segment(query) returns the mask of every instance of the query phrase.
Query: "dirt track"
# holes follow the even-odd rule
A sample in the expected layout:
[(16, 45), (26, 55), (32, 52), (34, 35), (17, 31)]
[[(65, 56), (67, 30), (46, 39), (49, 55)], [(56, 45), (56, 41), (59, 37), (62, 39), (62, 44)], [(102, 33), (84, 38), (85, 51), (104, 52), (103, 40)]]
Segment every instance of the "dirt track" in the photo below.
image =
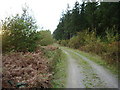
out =
[[(118, 81), (117, 77), (110, 72), (105, 68), (92, 61), (87, 58), (88, 57), (82, 56), (82, 55), (67, 48), (67, 49), (62, 48), (62, 49), (67, 56), (68, 62), (68, 75), (67, 84), (66, 88), (118, 88)], [(78, 60), (80, 60), (80, 63), (78, 63)], [(74, 58), (73, 56), (74, 54)]]

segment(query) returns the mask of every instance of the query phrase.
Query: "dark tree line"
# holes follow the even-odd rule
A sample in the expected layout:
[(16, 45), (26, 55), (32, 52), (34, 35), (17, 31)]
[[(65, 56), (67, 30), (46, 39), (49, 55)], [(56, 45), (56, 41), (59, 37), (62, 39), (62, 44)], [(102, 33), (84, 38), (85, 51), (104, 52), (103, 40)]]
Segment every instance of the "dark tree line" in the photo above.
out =
[(84, 30), (90, 30), (88, 31), (96, 30), (97, 35), (99, 36), (103, 36), (105, 35), (105, 31), (109, 29), (114, 28), (114, 30), (119, 31), (120, 27), (120, 18), (119, 20), (120, 14), (119, 16), (120, 10), (120, 2), (100, 2), (102, 3), (95, 2), (91, 2), (93, 3), (89, 2), (85, 3), (83, 2), (80, 6), (79, 2), (75, 2), (75, 4), (72, 10), (69, 10), (69, 4), (66, 11), (66, 12), (62, 14), (62, 17), (61, 17), (58, 25), (56, 30), (55, 30), (53, 34), (56, 39), (58, 40), (69, 39), (75, 35), (78, 33), (76, 32), (80, 32)]

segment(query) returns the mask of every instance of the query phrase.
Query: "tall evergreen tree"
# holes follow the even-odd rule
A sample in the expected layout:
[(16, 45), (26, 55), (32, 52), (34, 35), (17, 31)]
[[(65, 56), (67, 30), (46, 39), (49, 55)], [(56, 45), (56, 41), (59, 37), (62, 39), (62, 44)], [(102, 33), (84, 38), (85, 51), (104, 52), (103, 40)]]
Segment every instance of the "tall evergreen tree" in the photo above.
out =
[(65, 16), (64, 24), (64, 28), (66, 37), (66, 39), (70, 39), (72, 34), (72, 27), (71, 24), (72, 26), (71, 19), (71, 10), (69, 10), (70, 6), (69, 8), (69, 4), (68, 4)]
[(80, 7), (79, 2), (75, 2), (75, 5), (72, 11), (71, 21), (72, 31), (72, 36), (76, 34), (76, 32), (79, 32), (80, 24), (80, 16), (79, 18), (80, 14)]
[(98, 3), (96, 2), (91, 2), (93, 3), (89, 2), (86, 4), (85, 11), (85, 16), (87, 20), (88, 24), (88, 26), (90, 29), (91, 30), (95, 29), (97, 24), (97, 20), (96, 19), (97, 15), (96, 12)]
[(77, 34), (75, 33), (82, 31), (86, 29), (90, 30), (88, 31), (96, 30), (97, 34), (97, 35), (102, 36), (104, 36), (106, 34), (106, 30), (108, 29), (112, 29), (114, 26), (114, 30), (119, 30), (120, 28), (120, 20), (119, 18), (120, 14), (119, 16), (120, 10), (120, 2), (118, 3), (119, 2), (114, 3), (110, 2), (104, 2), (100, 3), (96, 2), (89, 2), (85, 3), (83, 2), (80, 6), (78, 2), (75, 2), (75, 4), (72, 10), (69, 10), (69, 5), (68, 7), (65, 14), (64, 13), (59, 23), (57, 28), (54, 33), (54, 36), (56, 36), (58, 40), (59, 39), (69, 39), (75, 35)]
[(81, 5), (80, 10), (80, 17), (79, 15), (80, 19), (80, 25), (79, 30), (82, 31), (85, 29), (86, 29), (87, 25), (87, 22), (85, 16), (85, 4), (84, 1)]

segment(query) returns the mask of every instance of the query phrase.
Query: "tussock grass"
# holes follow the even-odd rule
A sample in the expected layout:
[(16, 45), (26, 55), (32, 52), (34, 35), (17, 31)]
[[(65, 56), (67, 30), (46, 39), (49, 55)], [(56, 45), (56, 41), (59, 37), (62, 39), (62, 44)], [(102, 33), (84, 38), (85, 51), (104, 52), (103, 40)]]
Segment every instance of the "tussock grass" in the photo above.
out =
[(46, 54), (50, 61), (51, 69), (52, 75), (53, 73), (51, 80), (52, 88), (65, 88), (66, 84), (67, 70), (66, 72), (67, 68), (67, 62), (66, 55), (61, 51), (63, 50), (61, 50), (57, 48), (57, 49), (53, 51), (51, 50), (47, 51)]

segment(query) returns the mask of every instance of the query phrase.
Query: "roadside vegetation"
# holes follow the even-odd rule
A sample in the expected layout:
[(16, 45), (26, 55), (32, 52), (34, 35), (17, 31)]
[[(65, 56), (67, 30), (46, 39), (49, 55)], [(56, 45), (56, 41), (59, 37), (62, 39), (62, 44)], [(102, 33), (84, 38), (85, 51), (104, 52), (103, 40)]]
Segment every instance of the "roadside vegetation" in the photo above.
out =
[[(75, 52), (88, 58), (90, 60), (98, 64), (98, 65), (102, 66), (108, 69), (108, 70), (110, 70), (110, 72), (112, 72), (113, 74), (117, 75), (119, 70), (118, 70), (118, 63), (115, 64), (108, 64), (105, 59), (102, 58), (102, 57), (94, 53), (87, 53), (87, 52), (76, 49), (71, 49), (69, 48), (68, 50), (70, 50)], [(71, 52), (71, 54), (75, 58), (78, 59), (78, 63), (81, 62), (81, 60), (79, 60), (80, 58), (78, 59), (78, 57), (76, 57), (76, 55), (75, 55)], [(67, 48), (63, 48), (67, 50)], [(81, 63), (80, 64), (81, 65)], [(82, 61), (83, 62), (83, 61)]]
[(37, 87), (42, 88), (44, 87), (45, 88), (51, 87), (50, 80), (52, 78), (50, 78), (52, 74), (51, 73), (49, 70), (49, 68), (50, 68), (48, 63), (49, 63), (48, 59), (45, 57), (43, 51), (39, 50), (40, 51), (32, 52), (14, 52), (7, 54), (3, 55), (2, 58), (3, 62), (3, 66), (2, 70), (3, 68), (2, 87), (5, 88), (33, 88)]
[(110, 64), (108, 64), (106, 60), (99, 56), (93, 53), (88, 53), (81, 51), (75, 51), (77, 52), (84, 56), (85, 56), (89, 59), (98, 64), (108, 69), (109, 70), (111, 70), (109, 71), (116, 75), (118, 75), (119, 70), (118, 65), (119, 67), (118, 63)]
[(53, 76), (52, 77), (53, 79), (51, 81), (52, 87), (55, 88), (65, 88), (66, 84), (67, 79), (66, 81), (67, 75), (67, 63), (66, 56), (62, 51), (62, 50), (57, 47), (57, 50), (56, 48), (55, 50), (56, 47), (54, 46), (49, 46), (45, 48), (48, 48), (46, 49), (45, 50), (45, 54), (49, 59), (51, 69), (50, 69), (52, 72)]
[[(56, 30), (54, 31), (53, 35), (54, 37), (57, 41), (57, 43), (63, 46), (64, 46), (76, 49), (89, 53), (95, 54), (101, 57), (102, 59), (100, 60), (104, 60), (106, 64), (103, 65), (113, 67), (115, 68), (117, 73), (118, 64), (120, 63), (118, 56), (120, 56), (120, 51), (118, 47), (120, 45), (119, 36), (119, 19), (118, 21), (119, 16), (117, 8), (119, 8), (120, 4), (119, 6), (120, 3), (114, 3), (108, 2), (110, 3), (100, 2), (88, 2), (80, 4), (78, 3), (80, 2), (76, 2), (73, 8), (70, 11), (69, 4), (65, 12), (63, 13)], [(112, 9), (114, 10), (112, 15), (110, 15)], [(93, 60), (96, 61), (97, 63), (97, 60)], [(86, 53), (85, 55), (87, 56)], [(107, 7), (109, 8), (106, 8)], [(116, 13), (113, 13), (114, 12)]]
[[(107, 65), (105, 61), (98, 56), (94, 54), (85, 53), (85, 52), (69, 48), (65, 47), (60, 47), (64, 50), (68, 53), (69, 53), (69, 57), (75, 61), (77, 67), (79, 67), (80, 75), (80, 77), (82, 77), (80, 82), (84, 85), (85, 88), (102, 88), (113, 87), (109, 84), (113, 82), (114, 82), (113, 84), (118, 85), (117, 83), (118, 73), (115, 73), (119, 71), (116, 68), (114, 72), (113, 68), (109, 65)], [(108, 76), (110, 80), (111, 78), (112, 80), (113, 81), (108, 81), (107, 83)], [(116, 77), (116, 82), (115, 82), (114, 81)], [(111, 72), (112, 70), (113, 74)], [(107, 70), (106, 68), (107, 66)], [(109, 73), (106, 73), (107, 72)], [(104, 76), (101, 76), (102, 75)]]
[[(2, 33), (0, 37), (2, 37), (2, 60), (3, 64), (2, 82), (2, 87), (5, 88), (42, 88), (65, 88), (66, 83), (67, 71), (66, 72), (67, 65), (67, 61), (66, 56), (58, 46), (52, 44), (56, 41), (60, 45), (76, 49), (75, 51), (85, 56), (91, 60), (112, 70), (113, 73), (118, 73), (118, 65), (120, 61), (118, 57), (120, 54), (120, 49), (117, 47), (120, 45), (119, 36), (119, 28), (120, 30), (119, 21), (119, 14), (118, 16), (119, 11), (120, 3), (101, 3), (95, 2), (89, 3), (91, 2), (84, 3), (80, 5), (78, 2), (75, 2), (75, 5), (71, 11), (68, 4), (67, 10), (63, 13), (59, 23), (56, 30), (54, 31), (53, 36), (49, 30), (39, 30), (34, 17), (30, 15), (29, 8), (25, 7), (22, 8), (23, 14), (17, 14), (14, 16), (6, 17), (2, 22)], [(82, 62), (82, 67), (88, 69), (90, 68), (86, 62)], [(74, 57), (78, 59), (74, 54), (70, 54)], [(90, 87), (88, 84), (86, 87)], [(1, 77), (1, 72), (0, 74)], [(1, 67), (0, 70), (1, 71)]]
[[(104, 84), (103, 80), (102, 82), (99, 76), (98, 78), (98, 76), (93, 69), (89, 64), (89, 63), (78, 56), (74, 53), (72, 52), (70, 52), (72, 57), (76, 59), (76, 61), (80, 66), (82, 68), (80, 72), (81, 73), (85, 76), (87, 76), (83, 79), (83, 83), (86, 88), (99, 87), (105, 87)], [(74, 50), (70, 49), (75, 52), (77, 51), (75, 50)], [(91, 59), (90, 58), (90, 60), (91, 60)]]
[(38, 31), (37, 29), (38, 29), (36, 22), (36, 21), (29, 13), (29, 8), (25, 8), (27, 7), (23, 8), (23, 12), (22, 14), (18, 14), (14, 16), (11, 16), (4, 19), (6, 20), (2, 20), (2, 60), (3, 64), (2, 82), (2, 87), (5, 88), (47, 88), (60, 87), (64, 87), (65, 83), (66, 73), (66, 65), (65, 56), (59, 48), (52, 45), (54, 42), (54, 40), (49, 30), (42, 30)]
[[(110, 35), (109, 32), (107, 36), (106, 34), (106, 42), (101, 39), (100, 36), (98, 39), (95, 34), (97, 33), (94, 32), (81, 32), (77, 34), (78, 35), (73, 37), (69, 40), (64, 40), (58, 41), (58, 43), (64, 46), (70, 47), (76, 49), (80, 50), (81, 51), (85, 51), (80, 53), (81, 54), (87, 56), (88, 58), (92, 58), (89, 60), (94, 60), (96, 62), (105, 66), (110, 69), (115, 73), (115, 72), (118, 73), (118, 64), (119, 62), (118, 57), (120, 52), (118, 46), (119, 45), (120, 45), (119, 41), (117, 41), (118, 35), (117, 33), (114, 37), (115, 38), (108, 36)], [(110, 40), (112, 39), (112, 41), (108, 41)], [(90, 53), (91, 53), (91, 55), (89, 55)], [(87, 52), (87, 53), (86, 53), (83, 52)], [(89, 53), (89, 54), (86, 54), (88, 53)]]

